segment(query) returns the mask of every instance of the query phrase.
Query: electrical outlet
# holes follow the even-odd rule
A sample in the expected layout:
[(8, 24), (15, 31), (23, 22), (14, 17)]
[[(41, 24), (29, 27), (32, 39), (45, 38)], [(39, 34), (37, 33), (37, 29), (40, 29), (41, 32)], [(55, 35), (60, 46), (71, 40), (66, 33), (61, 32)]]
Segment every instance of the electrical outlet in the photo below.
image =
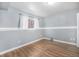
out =
[(70, 38), (71, 41), (75, 41), (75, 38)]

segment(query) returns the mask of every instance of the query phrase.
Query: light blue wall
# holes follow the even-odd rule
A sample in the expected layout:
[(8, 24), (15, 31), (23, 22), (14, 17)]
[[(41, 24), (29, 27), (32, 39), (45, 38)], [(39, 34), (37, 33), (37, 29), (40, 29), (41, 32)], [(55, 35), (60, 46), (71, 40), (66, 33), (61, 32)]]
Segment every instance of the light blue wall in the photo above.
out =
[(44, 18), (40, 19), (39, 20), (39, 26), (40, 28), (44, 28), (44, 24), (45, 26), (44, 22)]
[[(11, 31), (0, 31), (0, 52), (6, 50), (16, 47), (17, 46), (23, 45), (24, 43), (28, 43), (32, 41), (36, 40), (41, 37), (40, 35), (42, 35), (41, 30), (11, 30)], [(26, 15), (26, 16), (32, 16), (35, 17), (35, 16), (31, 15), (32, 14), (25, 13), (17, 9), (13, 8), (9, 8), (8, 11), (0, 11), (0, 28), (17, 28), (18, 27), (18, 21), (19, 21), (19, 13), (22, 13), (23, 15)], [(39, 21), (40, 21), (41, 24), (41, 17)], [(40, 24), (40, 25), (42, 25)], [(37, 17), (37, 16), (36, 16)]]
[(17, 27), (18, 25), (18, 21), (19, 17), (17, 12), (15, 12), (17, 11), (9, 8), (9, 10), (7, 11), (0, 12), (0, 28), (6, 28), (10, 27), (8, 28)]
[(73, 9), (75, 10), (68, 10), (63, 12), (57, 13), (56, 14), (49, 17), (45, 19), (45, 27), (52, 27), (65, 26), (76, 26), (77, 24), (77, 19), (76, 21), (77, 17), (77, 14), (79, 10), (77, 9)]
[(13, 30), (15, 31), (0, 31), (0, 52), (3, 51), (16, 47), (21, 45), (26, 44), (35, 40), (36, 40), (41, 37), (40, 35), (40, 33), (41, 35), (40, 30), (15, 30), (17, 31)]
[[(77, 17), (78, 9), (73, 9), (75, 10), (68, 10), (63, 12), (57, 13), (56, 14), (49, 17), (44, 20), (45, 22), (44, 28), (45, 27), (60, 27), (65, 26), (63, 27), (72, 26), (77, 26)], [(77, 37), (77, 29), (57, 29), (55, 30), (51, 29), (48, 29), (44, 30), (45, 34), (44, 35), (48, 36), (46, 37), (56, 38), (58, 40), (63, 40), (64, 41), (76, 43)]]
[(76, 43), (77, 37), (77, 31), (74, 29), (58, 29), (60, 30), (56, 29), (46, 29), (48, 30), (43, 30), (45, 31), (45, 35), (48, 37), (53, 38), (57, 40), (65, 41), (73, 43)]

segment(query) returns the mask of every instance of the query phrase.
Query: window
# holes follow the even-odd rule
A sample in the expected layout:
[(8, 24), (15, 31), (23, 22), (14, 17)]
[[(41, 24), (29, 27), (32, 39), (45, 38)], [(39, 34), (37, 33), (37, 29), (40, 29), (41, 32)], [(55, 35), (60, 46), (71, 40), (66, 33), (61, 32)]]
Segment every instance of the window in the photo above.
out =
[(37, 18), (33, 18), (25, 16), (22, 16), (20, 17), (21, 21), (20, 28), (25, 29), (35, 29), (39, 28), (39, 22)]
[(28, 28), (34, 28), (34, 20), (28, 19)]

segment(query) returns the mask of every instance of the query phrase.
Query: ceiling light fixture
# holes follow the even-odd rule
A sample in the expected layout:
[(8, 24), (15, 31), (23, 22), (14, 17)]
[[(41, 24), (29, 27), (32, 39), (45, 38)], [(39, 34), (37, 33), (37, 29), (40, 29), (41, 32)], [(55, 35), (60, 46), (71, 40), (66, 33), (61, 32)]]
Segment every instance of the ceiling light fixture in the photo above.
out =
[(57, 2), (48, 2), (48, 5), (52, 5), (56, 3)]

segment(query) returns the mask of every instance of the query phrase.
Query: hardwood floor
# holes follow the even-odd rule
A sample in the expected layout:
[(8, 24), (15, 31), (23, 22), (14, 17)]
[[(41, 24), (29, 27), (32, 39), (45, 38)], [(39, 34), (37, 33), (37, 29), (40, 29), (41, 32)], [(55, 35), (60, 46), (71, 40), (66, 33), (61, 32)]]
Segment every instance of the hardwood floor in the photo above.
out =
[(79, 54), (79, 48), (76, 47), (72, 45), (61, 43), (53, 41), (55, 42), (52, 42), (48, 40), (42, 39), (44, 40), (41, 40), (37, 42), (23, 47), (15, 50), (7, 53), (3, 55), (0, 56), (3, 57), (1, 56), (6, 57), (54, 57), (52, 56), (57, 57), (76, 57), (77, 56), (78, 58)]

